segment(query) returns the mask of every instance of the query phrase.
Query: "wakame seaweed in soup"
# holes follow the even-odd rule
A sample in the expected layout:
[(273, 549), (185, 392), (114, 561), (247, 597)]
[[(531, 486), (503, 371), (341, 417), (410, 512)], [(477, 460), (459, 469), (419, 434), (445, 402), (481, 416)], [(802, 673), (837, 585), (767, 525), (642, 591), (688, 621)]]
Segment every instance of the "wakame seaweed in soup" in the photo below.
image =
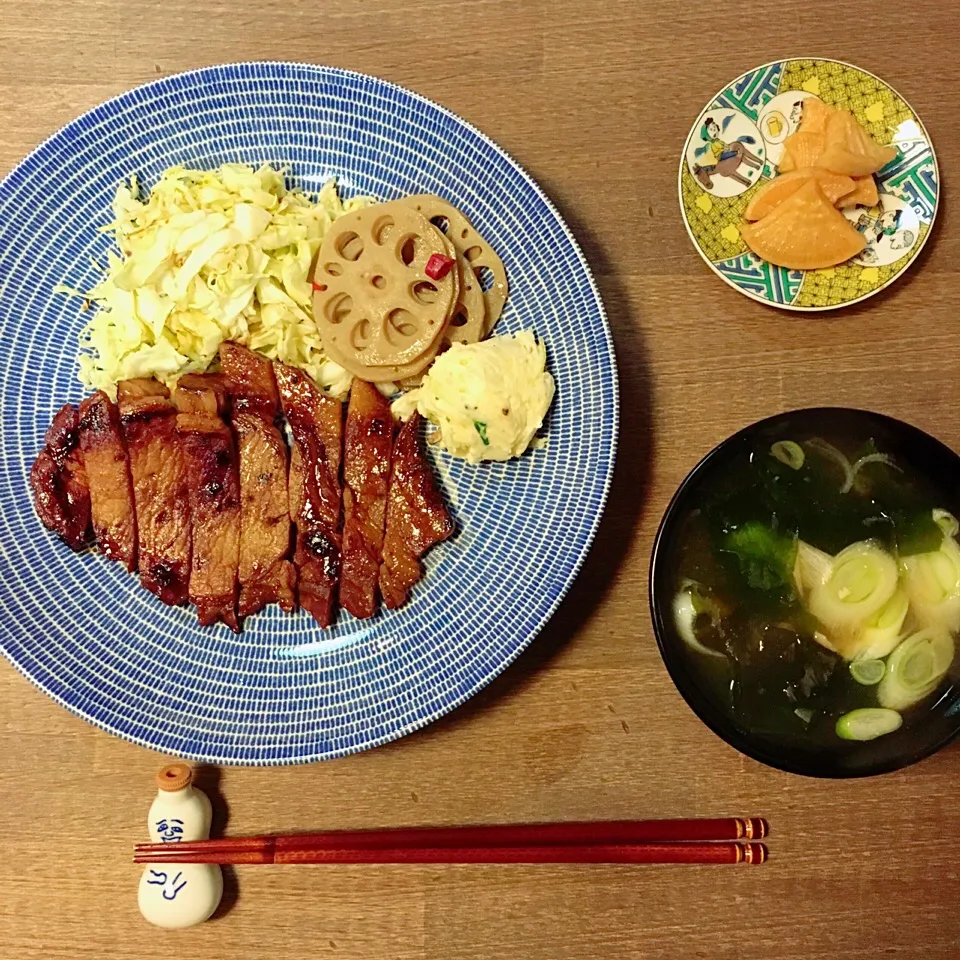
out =
[(672, 615), (691, 665), (712, 700), (748, 732), (787, 741), (843, 749), (846, 741), (863, 741), (889, 734), (920, 713), (915, 707), (933, 699), (946, 683), (955, 655), (954, 639), (960, 628), (960, 526), (935, 489), (906, 458), (877, 439), (851, 439), (824, 434), (788, 437), (755, 436), (701, 487), (679, 529)]

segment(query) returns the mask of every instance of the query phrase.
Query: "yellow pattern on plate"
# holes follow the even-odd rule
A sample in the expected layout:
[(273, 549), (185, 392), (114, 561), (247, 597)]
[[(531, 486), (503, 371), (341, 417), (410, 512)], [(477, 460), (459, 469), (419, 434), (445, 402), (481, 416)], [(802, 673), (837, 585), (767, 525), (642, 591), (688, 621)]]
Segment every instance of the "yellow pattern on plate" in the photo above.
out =
[[(733, 243), (724, 234), (724, 227), (742, 220), (751, 191), (744, 195), (725, 198), (707, 195), (702, 190), (690, 172), (685, 168), (681, 177), (682, 200), (688, 224), (698, 244), (711, 261), (720, 261), (745, 253), (747, 248), (738, 231)], [(699, 200), (703, 196), (708, 196), (710, 203), (709, 208)]]
[[(781, 90), (802, 89), (812, 92), (829, 105), (843, 107), (852, 111), (858, 122), (866, 128), (874, 139), (882, 145), (888, 144), (892, 137), (892, 132), (903, 121), (914, 117), (904, 101), (878, 79), (854, 67), (832, 61), (792, 60), (785, 63), (780, 85)], [(817, 90), (810, 90), (809, 83), (816, 80)]]
[(739, 229), (734, 223), (730, 223), (721, 230), (720, 234), (722, 238), (732, 245), (738, 243), (742, 237)]

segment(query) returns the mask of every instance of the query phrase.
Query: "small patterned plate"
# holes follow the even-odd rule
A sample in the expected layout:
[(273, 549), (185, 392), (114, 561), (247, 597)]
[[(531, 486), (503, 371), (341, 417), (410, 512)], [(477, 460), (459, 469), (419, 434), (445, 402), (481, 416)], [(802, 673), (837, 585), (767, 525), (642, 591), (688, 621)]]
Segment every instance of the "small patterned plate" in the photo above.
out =
[[(369, 748), (409, 733), (461, 704), (515, 659), (551, 616), (579, 570), (603, 509), (614, 462), (618, 415), (616, 373), (609, 328), (590, 272), (570, 231), (534, 181), (492, 141), (442, 107), (383, 80), (335, 69), (291, 63), (247, 63), (208, 68), (159, 80), (101, 105), (68, 125), (29, 156), (0, 184), (0, 287), (3, 297), (0, 385), (3, 415), (0, 464), (0, 650), (16, 667), (64, 706), (117, 735), (161, 751), (217, 763), (278, 764), (328, 758)], [(545, 341), (558, 392), (547, 422), (547, 447), (511, 463), (474, 466), (439, 455), (436, 467), (458, 523), (457, 535), (428, 554), (426, 575), (405, 607), (361, 623), (342, 612), (336, 627), (323, 631), (303, 611), (289, 618), (274, 607), (252, 617), (239, 637), (223, 626), (199, 629), (193, 609), (166, 607), (123, 571), (92, 552), (77, 556), (42, 528), (32, 509), (27, 475), (56, 407), (84, 395), (76, 376), (77, 337), (86, 320), (79, 301), (53, 293), (58, 283), (89, 290), (113, 240), (103, 232), (116, 184), (135, 172), (149, 185), (173, 163), (210, 168), (227, 161), (284, 165), (292, 182), (310, 191), (336, 175), (344, 194), (372, 194), (386, 200), (409, 193), (438, 192), (464, 211), (505, 260), (512, 293), (496, 332), (533, 328)]]
[[(819, 59), (793, 59), (769, 63), (742, 75), (717, 94), (699, 116), (686, 141), (679, 169), (680, 206), (686, 229), (700, 255), (725, 282), (752, 299), (779, 308), (800, 311), (830, 310), (861, 301), (892, 284), (914, 261), (929, 236), (938, 207), (939, 177), (933, 146), (919, 118), (901, 96), (878, 77), (842, 61)], [(776, 174), (786, 137), (800, 125), (804, 100), (813, 95), (829, 105), (848, 108), (879, 143), (897, 145), (900, 154), (876, 175), (881, 202), (873, 208), (856, 207), (842, 211), (867, 238), (867, 247), (857, 258), (827, 270), (797, 271), (775, 266), (752, 254), (738, 231), (744, 210), (755, 194)]]

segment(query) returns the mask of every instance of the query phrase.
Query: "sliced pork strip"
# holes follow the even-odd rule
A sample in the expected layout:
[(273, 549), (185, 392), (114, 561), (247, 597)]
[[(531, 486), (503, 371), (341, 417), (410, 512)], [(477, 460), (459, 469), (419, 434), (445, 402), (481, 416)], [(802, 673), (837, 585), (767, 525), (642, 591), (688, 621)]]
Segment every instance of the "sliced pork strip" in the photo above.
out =
[(274, 366), (282, 407), (293, 437), (289, 481), (290, 516), (296, 527), (295, 565), (297, 569), (299, 602), (324, 628), (332, 622), (341, 562), (340, 514), (341, 510), (340, 466), (343, 429), (343, 409), (339, 401), (325, 395), (304, 371), (276, 362)]
[(379, 580), (380, 589), (385, 605), (392, 609), (402, 606), (407, 600), (410, 588), (421, 578), (423, 572), (420, 559), (428, 549), (451, 535), (455, 527), (439, 493), (430, 465), (424, 455), (419, 433), (420, 417), (416, 413), (399, 430), (392, 454), (391, 478)]
[(238, 450), (241, 521), (239, 560), (240, 595), (237, 612), (242, 618), (275, 601), (288, 613), (295, 607), (296, 570), (289, 560), (291, 545), (287, 476), (288, 466), (287, 447), (276, 424), (280, 411), (276, 381), (270, 361), (237, 344), (226, 342), (220, 348), (221, 367), (227, 379), (233, 411), (232, 424)]
[(131, 572), (137, 568), (137, 529), (132, 485), (127, 451), (116, 406), (102, 390), (81, 402), (78, 419), (79, 444), (90, 493), (91, 515), (94, 532), (99, 547), (106, 556), (121, 563)]
[(56, 414), (45, 435), (45, 445), (32, 466), (30, 480), (36, 511), (45, 527), (58, 534), (75, 552), (82, 549), (88, 544), (91, 516), (89, 487), (79, 447), (79, 419), (77, 409), (70, 404), (65, 404)]
[(139, 567), (142, 585), (168, 605), (179, 605), (187, 600), (190, 575), (191, 527), (186, 463), (176, 426), (176, 411), (165, 385), (152, 378), (122, 380), (118, 385), (118, 402), (121, 426), (128, 451), (137, 522)]
[(220, 413), (226, 409), (226, 383), (215, 375), (189, 375), (180, 379), (172, 397), (178, 412), (176, 423), (186, 465), (192, 529), (192, 546), (189, 599), (197, 608), (199, 623), (205, 627), (221, 620), (238, 633), (237, 605), (240, 528), (240, 494), (236, 447), (232, 432)]
[(350, 394), (344, 439), (344, 506), (343, 557), (340, 588), (341, 605), (358, 618), (370, 618), (377, 612), (378, 583), (389, 482), (394, 423), (387, 400), (373, 384), (354, 379)]

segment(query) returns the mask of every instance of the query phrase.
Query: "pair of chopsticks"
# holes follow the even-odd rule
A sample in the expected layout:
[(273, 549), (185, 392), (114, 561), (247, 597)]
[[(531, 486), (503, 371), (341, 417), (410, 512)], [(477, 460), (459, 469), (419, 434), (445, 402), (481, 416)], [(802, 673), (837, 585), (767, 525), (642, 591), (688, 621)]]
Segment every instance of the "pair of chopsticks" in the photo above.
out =
[(138, 844), (135, 848), (135, 863), (293, 864), (531, 864), (535, 863), (678, 864), (762, 864), (768, 852), (761, 840), (768, 834), (768, 825), (762, 818), (716, 818), (704, 819), (579, 822), (548, 824), (391, 829), (274, 835), (194, 841), (166, 844)]

